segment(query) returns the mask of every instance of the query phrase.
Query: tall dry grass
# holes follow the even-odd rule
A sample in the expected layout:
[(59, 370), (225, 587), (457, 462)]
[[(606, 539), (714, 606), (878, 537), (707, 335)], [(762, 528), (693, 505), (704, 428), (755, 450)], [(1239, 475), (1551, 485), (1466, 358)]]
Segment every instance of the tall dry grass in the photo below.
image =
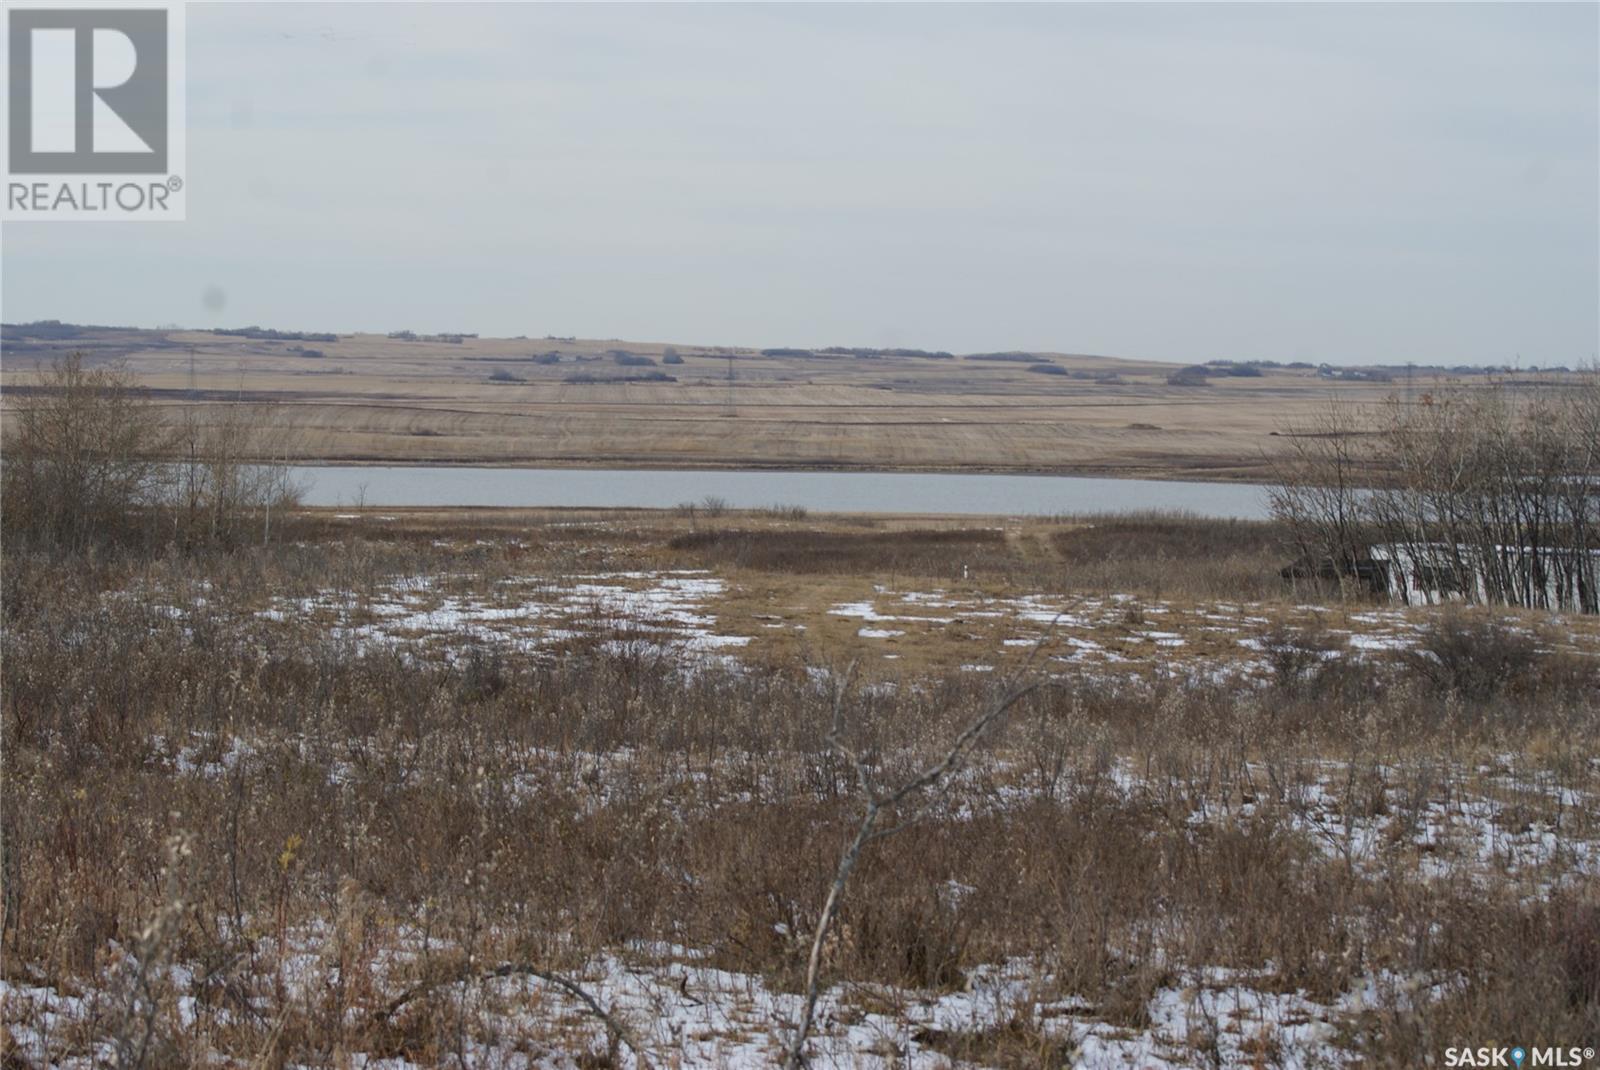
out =
[[(794, 990), (840, 848), (861, 816), (851, 772), (828, 745), (834, 690), (795, 666), (731, 671), (642, 647), (588, 646), (556, 659), (481, 648), (451, 662), (329, 637), (313, 620), (270, 622), (253, 613), (272, 595), (334, 587), (362, 599), (395, 574), (425, 568), (485, 593), (506, 570), (583, 568), (568, 544), (441, 549), (421, 535), (377, 543), (353, 540), (56, 567), (46, 555), (6, 551), (2, 698), (5, 979), (85, 995), (90, 1010), (51, 1033), (59, 1054), (117, 1051), (128, 1066), (337, 1063), (357, 1052), (447, 1066), (499, 1028), (493, 1006), (451, 981), (514, 962), (574, 973), (601, 953), (657, 940), (707, 951), (711, 962)], [(1487, 689), (1471, 673), (1426, 680), (1402, 660), (1305, 660), (1262, 680), (1061, 676), (1031, 695), (942, 803), (862, 856), (825, 957), (828, 981), (956, 989), (982, 964), (1029, 960), (1052, 992), (1076, 995), (1095, 1019), (1144, 1029), (1154, 994), (1201, 966), (1247, 971), (1257, 985), (1331, 999), (1382, 978), (1342, 1042), (1381, 1065), (1416, 1065), (1454, 1036), (1592, 1037), (1600, 1023), (1594, 889), (1578, 860), (1489, 868), (1460, 846), (1418, 847), (1434, 806), (1492, 794), (1509, 802), (1499, 819), (1554, 830), (1564, 843), (1596, 839), (1600, 712), (1593, 666), (1490, 629), (1457, 634), (1441, 623), (1426, 648), (1505, 665)], [(847, 694), (850, 748), (887, 783), (936, 756), (996, 686), (981, 674), (953, 672)], [(981, 1062), (1056, 1066), (1067, 1052), (1019, 1007), (1014, 1026), (929, 1037), (929, 1043)], [(523, 1021), (527, 1050), (550, 1050), (564, 1034)], [(1350, 829), (1378, 819), (1387, 839), (1359, 842)], [(1283, 635), (1277, 643), (1315, 648), (1315, 636)], [(1210, 1041), (1196, 1033), (1191, 1057), (1204, 1061)], [(676, 550), (723, 553), (713, 541)]]

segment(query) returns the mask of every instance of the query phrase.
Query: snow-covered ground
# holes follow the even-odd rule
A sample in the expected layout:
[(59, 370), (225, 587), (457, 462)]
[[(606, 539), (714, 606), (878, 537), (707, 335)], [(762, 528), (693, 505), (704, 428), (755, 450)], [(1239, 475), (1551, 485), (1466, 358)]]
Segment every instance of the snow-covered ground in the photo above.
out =
[[(1286, 990), (1270, 970), (1246, 971), (1174, 961), (1159, 962), (1165, 977), (1146, 998), (1138, 1027), (1106, 1019), (1097, 1008), (1063, 991), (1044, 965), (1021, 959), (976, 966), (956, 992), (851, 982), (826, 989), (809, 1050), (814, 1067), (949, 1067), (951, 1050), (978, 1051), (985, 1032), (1025, 1028), (1073, 1065), (1099, 1070), (1264, 1064), (1298, 1068), (1341, 1066), (1359, 1055), (1347, 1046), (1355, 1018), (1363, 1009), (1438, 998), (1461, 978), (1384, 973), (1363, 977), (1334, 997)], [(1194, 836), (1230, 824), (1280, 820), (1334, 863), (1346, 863), (1375, 879), (1415, 882), (1513, 880), (1531, 896), (1600, 879), (1600, 803), (1591, 787), (1600, 768), (1573, 771), (1584, 787), (1504, 753), (1470, 765), (1422, 761), (1363, 767), (1365, 805), (1351, 806), (1352, 766), (1333, 760), (1307, 761), (1292, 772), (1248, 764), (1232, 790), (1172, 781), (1116, 758), (1097, 777), (1113, 797), (1134, 808), (1187, 797)], [(774, 1064), (800, 1011), (800, 998), (757, 975), (716, 968), (707, 950), (638, 942), (593, 956), (566, 973), (625, 1025), (653, 1066), (754, 1067)], [(606, 1049), (606, 1029), (576, 998), (535, 977), (513, 976), (444, 985), (438, 991), (475, 1023), (464, 1043), (469, 1065), (479, 1067), (577, 1067), (584, 1053)], [(127, 950), (113, 946), (100, 984), (61, 988), (17, 974), (0, 984), (6, 1024), (22, 1053), (39, 1065), (91, 1066), (95, 1061), (58, 1058), (67, 1045), (82, 1051), (81, 1036), (103, 1036), (126, 1006)], [(640, 770), (638, 754), (528, 749), (520, 758), (530, 792), (546, 779), (585, 784), (591, 806), (603, 806)], [(961, 820), (985, 808), (1020, 806), (1039, 798), (1001, 751), (956, 779), (931, 820)], [(381, 1003), (414, 984), (418, 961), (454, 950), (399, 926), (369, 939), (385, 949), (368, 965)], [(331, 925), (296, 931), (282, 957), (294, 1001), (327, 992), (338, 959)], [(232, 737), (159, 743), (177, 775), (216, 778), (260, 756), (260, 746)], [(162, 967), (173, 992), (174, 1029), (197, 1043), (230, 1025), (229, 1012), (196, 999), (198, 963)], [(693, 777), (701, 787), (698, 806), (750, 799), (750, 781), (732, 776), (719, 788), (716, 770), (680, 770), (646, 762), (656, 775)], [(400, 1070), (431, 1064), (356, 1054), (349, 1065)], [(258, 978), (254, 988), (263, 1016), (278, 1012), (269, 978)], [(270, 937), (259, 937), (256, 950), (264, 962), (277, 958)], [(622, 1065), (641, 1065), (625, 1047), (619, 1054)]]
[(533, 576), (501, 579), (489, 593), (452, 594), (448, 578), (408, 577), (386, 583), (371, 596), (357, 599), (334, 591), (300, 599), (281, 599), (260, 614), (267, 621), (314, 620), (325, 624), (332, 635), (361, 644), (430, 648), (452, 654), (471, 646), (493, 646), (533, 652), (582, 636), (595, 636), (639, 650), (650, 648), (673, 653), (712, 651), (748, 645), (751, 637), (721, 633), (707, 605), (726, 592), (726, 582), (699, 569), (661, 572), (635, 571), (592, 574), (556, 582)]
[[(1303, 992), (1284, 992), (1251, 972), (1216, 969), (1173, 972), (1145, 1004), (1146, 1027), (1135, 1029), (1103, 1021), (1081, 998), (1056, 996), (1054, 978), (1028, 961), (1018, 960), (973, 970), (961, 991), (913, 990), (875, 984), (838, 985), (823, 990), (806, 1052), (812, 1067), (951, 1067), (951, 1047), (964, 1044), (965, 1065), (982, 1065), (983, 1035), (1021, 1028), (1086, 1070), (1146, 1070), (1195, 1066), (1197, 1042), (1226, 1065), (1251, 1065), (1270, 1052), (1273, 1065), (1291, 1068), (1338, 1066), (1353, 1060), (1355, 1054), (1335, 1043), (1340, 1027), (1366, 1006), (1432, 998), (1449, 985), (1449, 979), (1382, 975), (1365, 978), (1334, 1000), (1318, 1000)], [(775, 990), (759, 976), (714, 968), (700, 951), (675, 946), (638, 944), (591, 960), (561, 976), (581, 987), (627, 1031), (616, 1052), (621, 1066), (770, 1067), (781, 1061), (802, 1008), (801, 994)], [(508, 975), (442, 983), (429, 996), (452, 1002), (473, 1025), (460, 1047), (467, 1066), (487, 1068), (575, 1068), (611, 1045), (606, 1026), (579, 998), (542, 978), (511, 970)], [(84, 1055), (81, 1039), (124, 1019), (126, 980), (138, 963), (120, 948), (100, 987), (62, 991), (43, 984), (0, 980), (8, 1027), (21, 1055), (36, 1064), (85, 1069), (114, 1061), (115, 1046), (108, 1035)], [(314, 999), (335, 981), (339, 956), (331, 933), (321, 928), (291, 934), (284, 967), (289, 1002)], [(226, 1029), (238, 1012), (207, 1006), (190, 995), (173, 1001), (176, 1020), (166, 1024), (186, 1047), (221, 1066), (237, 1064), (209, 1050), (211, 1037)], [(455, 950), (405, 933), (399, 946), (368, 965), (383, 986), (403, 992), (408, 966)], [(158, 968), (158, 983), (180, 993), (197, 989), (197, 969), (182, 965)], [(347, 1066), (404, 1070), (436, 1063), (353, 1052)], [(269, 1019), (274, 1009), (271, 981), (262, 977), (251, 1001)], [(482, 975), (499, 965), (489, 958)]]
[[(1123, 594), (1077, 598), (1039, 594), (1001, 596), (944, 590), (897, 590), (879, 585), (870, 597), (833, 603), (827, 614), (863, 622), (857, 634), (865, 638), (903, 638), (903, 644), (915, 643), (919, 636), (965, 628), (978, 640), (986, 629), (1000, 628), (999, 646), (1017, 649), (1038, 646), (1050, 661), (1078, 666), (1139, 664), (1159, 671), (1192, 670), (1198, 665), (1250, 674), (1267, 670), (1262, 635), (1278, 624), (1302, 628), (1328, 643), (1319, 656), (1360, 658), (1413, 649), (1431, 617), (1401, 608), (1379, 608), (1349, 613), (1311, 605), (1276, 607), (1220, 602), (1184, 604)], [(1587, 654), (1600, 654), (1600, 637), (1592, 629), (1569, 627), (1564, 645)]]
[[(728, 661), (746, 647), (759, 651), (778, 634), (807, 634), (807, 613), (845, 620), (871, 653), (891, 662), (930, 639), (945, 644), (945, 665), (990, 668), (1030, 658), (1034, 669), (1046, 672), (1108, 671), (1180, 675), (1263, 674), (1271, 671), (1271, 644), (1304, 640), (1312, 644), (1299, 653), (1312, 658), (1379, 659), (1414, 650), (1439, 611), (1393, 607), (1363, 608), (1171, 601), (1124, 594), (1076, 597), (1033, 593), (998, 595), (969, 590), (868, 588), (864, 597), (786, 608), (782, 614), (725, 609), (733, 591), (727, 580), (703, 569), (592, 572), (559, 576), (515, 575), (493, 580), (467, 573), (394, 577), (360, 594), (330, 589), (296, 597), (278, 596), (255, 615), (264, 622), (320, 625), (332, 636), (368, 648), (399, 648), (454, 657), (473, 647), (530, 653), (549, 652), (574, 642), (596, 640), (614, 649)], [(1592, 657), (1600, 655), (1600, 630), (1591, 619), (1550, 617), (1540, 640)], [(204, 606), (220, 610), (205, 590), (177, 599), (161, 592), (129, 591), (118, 594), (175, 621)]]

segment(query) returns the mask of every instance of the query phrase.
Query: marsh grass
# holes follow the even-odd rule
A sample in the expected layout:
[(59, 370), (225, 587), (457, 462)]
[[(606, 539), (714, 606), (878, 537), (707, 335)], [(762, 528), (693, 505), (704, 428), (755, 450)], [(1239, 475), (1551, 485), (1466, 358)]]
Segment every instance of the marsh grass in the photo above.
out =
[(1080, 518), (1048, 536), (1071, 582), (1085, 590), (1132, 592), (1159, 598), (1174, 597), (1228, 599), (1249, 601), (1279, 599), (1285, 592), (1277, 571), (1284, 563), (1285, 534), (1276, 523), (1216, 520), (1183, 514), (1157, 513)]
[(668, 548), (703, 563), (779, 573), (848, 575), (890, 573), (936, 578), (960, 578), (964, 567), (970, 572), (1005, 574), (1019, 563), (1007, 549), (1003, 532), (992, 530), (902, 530), (870, 533), (817, 530), (787, 530), (720, 528), (685, 533), (669, 539)]
[[(1277, 573), (1286, 560), (1284, 531), (1268, 522), (1216, 521), (1180, 514), (1071, 516), (1011, 521), (999, 526), (919, 528), (903, 523), (888, 531), (850, 530), (843, 525), (760, 527), (733, 519), (673, 536), (667, 546), (684, 558), (711, 565), (797, 575), (889, 575), (1016, 586), (1033, 591), (1089, 593), (1125, 592), (1159, 598), (1254, 600), (1282, 598), (1287, 589)], [(804, 517), (785, 517), (801, 524)]]

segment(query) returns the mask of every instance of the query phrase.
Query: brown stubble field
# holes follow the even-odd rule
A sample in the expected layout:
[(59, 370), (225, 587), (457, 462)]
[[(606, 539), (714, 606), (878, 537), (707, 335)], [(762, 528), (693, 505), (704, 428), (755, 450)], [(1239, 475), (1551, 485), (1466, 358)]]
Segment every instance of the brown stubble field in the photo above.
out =
[[(277, 403), (292, 459), (327, 462), (1016, 471), (1259, 481), (1282, 442), (1273, 433), (1323, 407), (1331, 396), (1375, 404), (1398, 389), (1394, 384), (1320, 381), (1311, 370), (1272, 369), (1259, 378), (1216, 378), (1200, 388), (1167, 385), (1175, 364), (1062, 354), (1038, 354), (1070, 374), (1031, 373), (1026, 363), (909, 357), (766, 357), (755, 350), (676, 345), (682, 364), (661, 364), (666, 345), (609, 340), (473, 339), (457, 344), (343, 334), (334, 342), (255, 340), (201, 331), (102, 331), (48, 344), (8, 344), (2, 384), (8, 389), (27, 386), (35, 363), (79, 347), (95, 362), (121, 360), (165, 407), (245, 401)], [(574, 374), (603, 378), (651, 373), (670, 374), (677, 381), (567, 383)], [(622, 367), (608, 354), (614, 349), (649, 358), (655, 366)], [(532, 356), (559, 352), (557, 364), (535, 364)], [(1117, 374), (1109, 384), (1071, 375)], [(295, 347), (317, 349), (323, 356), (300, 356)], [(189, 395), (192, 346), (196, 395)], [(1417, 391), (1441, 385), (1419, 378)]]

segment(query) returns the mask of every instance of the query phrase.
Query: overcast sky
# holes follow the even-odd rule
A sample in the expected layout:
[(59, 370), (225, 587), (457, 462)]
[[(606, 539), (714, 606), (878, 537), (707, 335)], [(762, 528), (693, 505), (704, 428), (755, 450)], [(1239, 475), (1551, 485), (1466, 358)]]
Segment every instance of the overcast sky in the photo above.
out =
[(954, 350), (1037, 349), (1170, 359), (1576, 363), (1600, 350), (1600, 16), (1596, 5), (1240, 6), (307, 6), (190, 4), (188, 18), (188, 221), (180, 224), (24, 224), (4, 228), (4, 319), (473, 332), (752, 345), (895, 345)]

